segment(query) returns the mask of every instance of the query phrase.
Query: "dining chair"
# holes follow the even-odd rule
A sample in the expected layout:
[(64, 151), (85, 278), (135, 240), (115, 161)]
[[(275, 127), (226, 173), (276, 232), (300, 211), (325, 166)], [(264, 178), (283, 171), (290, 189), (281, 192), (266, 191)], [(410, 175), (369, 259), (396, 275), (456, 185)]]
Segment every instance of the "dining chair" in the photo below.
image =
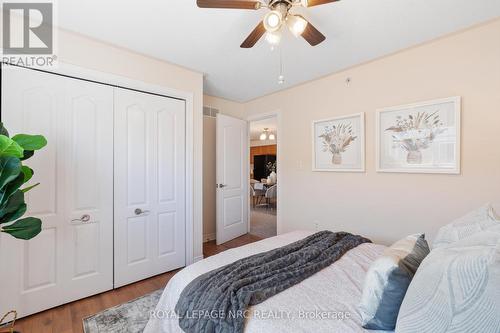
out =
[(260, 204), (261, 199), (263, 198), (265, 194), (264, 190), (255, 189), (255, 186), (250, 186), (250, 195), (252, 199), (252, 207), (256, 208), (256, 205)]
[(266, 203), (268, 208), (272, 208), (271, 205), (273, 202), (273, 200), (277, 198), (277, 184), (274, 185), (268, 188), (265, 194)]

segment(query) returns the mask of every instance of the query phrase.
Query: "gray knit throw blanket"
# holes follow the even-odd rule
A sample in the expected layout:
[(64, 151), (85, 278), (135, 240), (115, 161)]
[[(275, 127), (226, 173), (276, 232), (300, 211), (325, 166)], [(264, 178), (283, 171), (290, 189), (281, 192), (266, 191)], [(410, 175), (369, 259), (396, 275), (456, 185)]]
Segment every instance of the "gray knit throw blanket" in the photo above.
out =
[(371, 240), (344, 232), (321, 231), (291, 244), (266, 252), (257, 254), (237, 261), (233, 263), (206, 273), (193, 280), (182, 292), (174, 310), (179, 317), (179, 326), (187, 333), (239, 333), (244, 331), (245, 310), (249, 307), (258, 304), (279, 293), (301, 282), (341, 258), (345, 253), (363, 243)]

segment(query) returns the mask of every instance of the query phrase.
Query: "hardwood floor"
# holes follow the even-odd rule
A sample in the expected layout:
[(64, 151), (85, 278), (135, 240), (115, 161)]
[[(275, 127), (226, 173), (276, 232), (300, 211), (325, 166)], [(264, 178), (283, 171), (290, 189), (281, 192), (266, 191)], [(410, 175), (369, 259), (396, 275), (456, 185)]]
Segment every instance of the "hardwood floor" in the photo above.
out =
[[(18, 320), (15, 327), (16, 331), (23, 333), (83, 333), (82, 319), (86, 317), (111, 307), (124, 303), (159, 289), (164, 288), (168, 281), (178, 270), (163, 274), (147, 279), (113, 290), (70, 303), (45, 311)], [(204, 257), (208, 257), (224, 251), (228, 249), (237, 247), (260, 240), (261, 238), (254, 235), (248, 234), (221, 245), (216, 245), (214, 241), (203, 244), (203, 251)]]

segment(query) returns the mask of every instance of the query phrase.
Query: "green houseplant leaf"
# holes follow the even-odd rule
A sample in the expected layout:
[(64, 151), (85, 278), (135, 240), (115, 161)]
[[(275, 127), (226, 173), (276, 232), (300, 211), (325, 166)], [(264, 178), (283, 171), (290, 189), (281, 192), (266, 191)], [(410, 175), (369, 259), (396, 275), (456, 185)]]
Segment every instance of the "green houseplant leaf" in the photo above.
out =
[(14, 141), (25, 150), (32, 151), (38, 150), (41, 149), (47, 145), (47, 143), (46, 138), (41, 135), (32, 135), (22, 134), (18, 134), (12, 137), (13, 142)]
[(26, 240), (33, 238), (41, 232), (41, 220), (33, 217), (29, 217), (27, 218), (21, 219), (17, 221), (12, 224), (2, 228), (1, 231), (7, 233), (16, 238)]
[(25, 193), (40, 185), (40, 183), (37, 183), (35, 184), (22, 189), (21, 191), (24, 193)]
[(14, 157), (8, 156), (2, 156), (0, 159), (0, 192), (6, 185), (6, 184), (17, 178), (21, 170), (21, 163), (19, 159)]
[(15, 157), (22, 158), (24, 154), (23, 152), (23, 148), (16, 142), (8, 137), (4, 135), (0, 135), (0, 156), (11, 156)]
[(0, 189), (0, 206), (13, 194), (25, 183), (24, 180), (25, 177), (23, 173), (20, 173), (15, 179), (8, 183), (7, 183), (5, 187)]
[(32, 179), (34, 172), (29, 166), (22, 165), (22, 161), (32, 157), (35, 151), (43, 148), (47, 143), (46, 139), (40, 135), (35, 135), (19, 134), (9, 139), (9, 133), (0, 121), (0, 232), (5, 232), (16, 238), (26, 240), (33, 238), (41, 232), (41, 219), (31, 217), (20, 219), (27, 212), (27, 206), (24, 199), (24, 193), (39, 185), (39, 183), (21, 189), (19, 188)]
[(22, 161), (26, 160), (30, 158), (34, 155), (34, 151), (30, 150), (24, 150), (24, 153), (22, 159), (21, 157), (21, 161)]
[(14, 213), (24, 204), (24, 193), (20, 190), (16, 190), (14, 193), (3, 202), (1, 203), (0, 210), (0, 219), (4, 218), (5, 216), (9, 214)]
[(2, 224), (11, 222), (16, 220), (17, 219), (22, 217), (25, 213), (27, 209), (27, 205), (24, 203), (22, 203), (16, 210), (10, 213), (6, 214), (1, 218), (0, 219), (0, 225)]
[(9, 133), (5, 127), (4, 126), (2, 122), (0, 122), (0, 135), (4, 135), (5, 136), (10, 137)]
[(34, 171), (29, 167), (24, 165), (21, 167), (21, 171), (24, 177), (24, 179), (23, 183), (26, 183), (33, 177), (34, 173)]

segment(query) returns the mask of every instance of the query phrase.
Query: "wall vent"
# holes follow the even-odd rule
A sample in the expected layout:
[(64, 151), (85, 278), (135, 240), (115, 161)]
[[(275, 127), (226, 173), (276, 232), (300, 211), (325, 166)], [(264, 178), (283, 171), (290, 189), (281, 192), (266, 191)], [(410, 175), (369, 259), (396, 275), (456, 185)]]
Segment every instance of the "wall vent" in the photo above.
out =
[(208, 106), (204, 106), (203, 108), (203, 112), (204, 116), (213, 117), (215, 118), (216, 116), (219, 112), (219, 110)]

